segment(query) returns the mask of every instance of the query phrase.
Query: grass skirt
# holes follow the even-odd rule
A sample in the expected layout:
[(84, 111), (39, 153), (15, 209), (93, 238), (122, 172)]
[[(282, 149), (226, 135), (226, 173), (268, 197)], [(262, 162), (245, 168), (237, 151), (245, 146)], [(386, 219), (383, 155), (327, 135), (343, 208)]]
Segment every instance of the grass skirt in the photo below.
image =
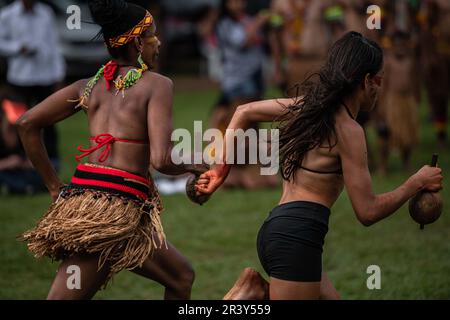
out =
[(390, 145), (395, 148), (401, 149), (412, 149), (419, 141), (418, 107), (414, 97), (411, 95), (405, 95), (393, 93), (388, 93), (386, 100), (386, 116), (390, 134)]
[[(110, 168), (87, 165), (80, 165), (70, 185), (63, 189), (58, 200), (52, 204), (46, 214), (37, 224), (35, 228), (23, 234), (22, 239), (28, 243), (29, 250), (37, 257), (47, 256), (55, 260), (60, 260), (78, 254), (99, 254), (99, 270), (106, 264), (110, 270), (106, 283), (111, 279), (113, 275), (125, 269), (130, 270), (140, 267), (156, 248), (160, 248), (166, 243), (163, 229), (160, 218), (162, 207), (156, 187), (150, 182), (141, 177), (132, 175), (124, 171)], [(148, 198), (143, 199), (135, 195), (147, 189)], [(144, 181), (149, 182), (145, 187)], [(76, 176), (83, 176), (82, 180)]]

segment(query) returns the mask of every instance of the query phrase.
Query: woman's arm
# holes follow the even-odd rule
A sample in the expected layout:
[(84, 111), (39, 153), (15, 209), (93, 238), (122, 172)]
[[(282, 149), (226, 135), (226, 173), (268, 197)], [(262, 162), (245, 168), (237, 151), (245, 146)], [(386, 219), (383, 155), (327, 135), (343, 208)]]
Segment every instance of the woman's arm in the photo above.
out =
[(354, 210), (359, 221), (365, 226), (369, 226), (389, 216), (397, 210), (407, 201), (420, 191), (424, 190), (439, 191), (442, 187), (442, 169), (426, 166), (393, 191), (379, 195), (375, 195), (372, 189), (372, 183), (368, 165), (366, 141), (363, 129), (355, 123), (351, 128), (346, 127), (345, 130), (338, 130), (338, 145), (344, 176), (344, 182)]
[(301, 98), (282, 98), (280, 99), (273, 99), (253, 102), (239, 106), (236, 111), (229, 125), (228, 129), (245, 129), (254, 122), (273, 122), (278, 120), (289, 112), (289, 107), (299, 102)]
[(51, 163), (42, 140), (41, 133), (43, 128), (50, 126), (71, 116), (80, 110), (75, 108), (76, 103), (67, 101), (78, 99), (81, 91), (84, 87), (86, 80), (81, 80), (55, 93), (20, 117), (17, 122), (18, 131), (27, 155), (35, 168), (41, 176), (51, 195), (53, 200), (56, 200), (62, 183), (58, 177), (56, 172)]
[(172, 175), (180, 175), (189, 172), (197, 174), (204, 173), (207, 169), (206, 165), (183, 164), (177, 165), (173, 163), (172, 158), (173, 143), (171, 137), (173, 132), (172, 117), (173, 95), (173, 84), (171, 80), (165, 77), (158, 75), (154, 83), (154, 90), (148, 106), (148, 132), (150, 144), (151, 163), (154, 168), (163, 174)]
[(223, 148), (222, 158), (224, 159), (223, 164), (219, 164), (215, 166), (210, 170), (202, 175), (201, 176), (197, 184), (197, 191), (201, 194), (211, 194), (216, 191), (225, 180), (230, 170), (229, 164), (232, 160), (227, 160), (227, 145), (234, 145), (235, 135), (235, 130), (241, 129), (246, 130), (253, 124), (259, 122), (273, 122), (279, 120), (289, 112), (289, 107), (294, 104), (298, 104), (301, 98), (284, 98), (282, 99), (276, 99), (254, 102), (239, 106), (234, 114), (226, 131)]

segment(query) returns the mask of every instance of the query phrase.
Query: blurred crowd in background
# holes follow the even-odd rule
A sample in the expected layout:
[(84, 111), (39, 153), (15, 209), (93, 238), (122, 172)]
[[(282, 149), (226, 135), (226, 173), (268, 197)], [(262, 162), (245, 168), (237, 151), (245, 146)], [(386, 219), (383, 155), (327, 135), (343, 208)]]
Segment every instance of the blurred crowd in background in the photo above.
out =
[[(419, 142), (418, 104), (425, 100), (435, 132), (436, 141), (441, 148), (448, 147), (447, 118), (450, 81), (450, 0), (191, 0), (187, 1), (179, 0), (138, 0), (132, 2), (147, 7), (155, 17), (158, 27), (158, 35), (162, 43), (159, 72), (170, 75), (184, 74), (194, 79), (207, 77), (220, 88), (220, 94), (210, 116), (210, 126), (224, 131), (237, 105), (264, 98), (267, 87), (277, 87), (284, 95), (295, 96), (299, 85), (323, 65), (329, 46), (347, 31), (356, 31), (379, 43), (385, 51), (385, 65), (382, 94), (375, 111), (369, 114), (361, 113), (358, 120), (362, 126), (373, 125), (377, 133), (377, 160), (373, 167), (381, 174), (387, 174), (387, 163), (392, 149), (398, 151), (405, 170), (411, 170), (411, 154)], [(97, 37), (100, 28), (92, 23), (86, 0), (0, 0), (0, 187), (3, 193), (33, 193), (44, 190), (44, 186), (26, 158), (13, 124), (24, 111), (34, 106), (63, 85), (76, 79), (90, 77), (109, 59), (102, 39)], [(249, 189), (275, 186), (278, 182), (276, 177), (261, 177), (250, 167), (237, 168), (229, 179), (227, 186)], [(44, 141), (55, 167), (59, 167), (58, 136), (54, 127), (45, 129)], [(77, 4), (81, 9), (81, 29), (67, 29), (67, 7)], [(367, 20), (374, 15), (366, 10), (370, 5), (377, 5), (381, 10), (381, 28), (372, 30), (367, 27)], [(178, 183), (178, 190), (185, 186)], [(174, 187), (167, 187), (168, 194)], [(207, 113), (211, 106), (205, 106)]]

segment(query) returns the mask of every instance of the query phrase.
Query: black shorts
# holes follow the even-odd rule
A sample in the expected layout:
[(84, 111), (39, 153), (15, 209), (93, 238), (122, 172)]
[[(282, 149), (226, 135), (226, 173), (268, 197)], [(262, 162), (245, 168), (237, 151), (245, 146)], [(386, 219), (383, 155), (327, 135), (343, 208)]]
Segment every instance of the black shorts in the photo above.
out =
[(320, 204), (310, 202), (298, 201), (281, 205), (274, 208), (260, 229), (257, 240), (257, 248), (260, 261), (263, 267), (269, 276), (282, 280), (301, 282), (320, 282), (322, 274), (322, 256), (324, 240), (328, 230), (328, 223), (330, 214), (330, 210), (326, 207)]

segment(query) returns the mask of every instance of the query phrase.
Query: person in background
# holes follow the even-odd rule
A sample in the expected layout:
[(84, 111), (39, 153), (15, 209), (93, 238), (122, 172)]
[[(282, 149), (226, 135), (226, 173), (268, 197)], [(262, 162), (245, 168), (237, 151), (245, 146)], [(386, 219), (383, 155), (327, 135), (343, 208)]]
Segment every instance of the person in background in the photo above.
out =
[(221, 82), (222, 89), (230, 104), (235, 104), (239, 99), (241, 103), (243, 100), (256, 100), (262, 97), (264, 91), (263, 74), (263, 66), (264, 58), (263, 43), (264, 39), (261, 30), (268, 20), (268, 16), (262, 14), (255, 17), (251, 17), (246, 14), (246, 0), (223, 0), (221, 6), (221, 15), (219, 19), (216, 31), (220, 49), (222, 53), (223, 67), (223, 76)]
[(15, 125), (16, 120), (26, 111), (26, 106), (22, 104), (9, 99), (0, 97), (0, 190), (1, 194), (32, 194), (45, 190), (45, 186), (42, 180), (32, 166), (26, 156), (20, 141)]
[(345, 12), (343, 6), (340, 5), (333, 2), (326, 7), (324, 14), (325, 20), (327, 24), (331, 38), (331, 41), (334, 42), (336, 41), (344, 35), (346, 31), (345, 20)]
[[(65, 76), (65, 65), (63, 57), (59, 50), (57, 29), (55, 25), (55, 17), (50, 7), (36, 0), (17, 0), (0, 10), (0, 55), (6, 57), (8, 66), (7, 81), (13, 93), (15, 99), (25, 104), (30, 108), (35, 106), (53, 93), (59, 87)], [(53, 125), (44, 130), (44, 142), (53, 164), (58, 168), (59, 164), (57, 131)]]
[[(400, 0), (389, 2), (377, 1), (382, 8), (382, 28), (378, 33), (378, 39), (386, 54), (387, 67), (386, 74), (386, 80), (383, 84), (383, 88), (377, 108), (370, 115), (375, 125), (378, 141), (378, 153), (377, 170), (380, 175), (386, 175), (390, 152), (393, 147), (400, 150), (404, 169), (408, 171), (410, 154), (413, 141), (418, 141), (418, 121), (417, 108), (421, 98), (418, 77), (410, 74), (411, 63), (417, 67), (418, 56), (417, 47), (417, 27), (416, 18), (417, 4), (407, 0)], [(408, 100), (403, 91), (410, 91), (409, 87), (414, 87)], [(403, 42), (408, 48), (398, 48), (397, 42)], [(394, 123), (399, 119), (406, 120), (399, 126)], [(402, 114), (408, 109), (406, 105), (413, 106), (408, 114)], [(397, 68), (400, 74), (396, 74), (392, 70)], [(407, 130), (412, 130), (411, 135), (407, 135)], [(411, 34), (409, 36), (405, 38), (406, 34)], [(396, 104), (401, 103), (402, 107)]]
[(400, 31), (393, 33), (392, 40), (393, 44), (392, 49), (387, 51), (385, 65), (385, 84), (386, 88), (385, 99), (385, 107), (388, 126), (390, 134), (389, 138), (390, 146), (400, 150), (404, 170), (411, 171), (411, 165), (410, 160), (412, 151), (419, 139), (418, 109), (420, 88), (418, 78), (414, 76), (417, 69), (417, 65), (415, 57), (415, 48), (409, 34)]
[(422, 2), (421, 8), (419, 14), (419, 20), (421, 25), (420, 36), (420, 64), (422, 68), (422, 75), (424, 84), (426, 88), (433, 121), (435, 127), (438, 143), (441, 148), (445, 148), (448, 142), (448, 134), (447, 130), (448, 122), (448, 109), (450, 82), (450, 2), (447, 0), (427, 0)]
[[(265, 59), (263, 29), (268, 23), (270, 16), (265, 10), (253, 18), (246, 13), (247, 0), (223, 0), (221, 4), (221, 11), (216, 30), (219, 48), (221, 52), (223, 70), (221, 82), (221, 88), (222, 94), (212, 115), (210, 123), (211, 127), (219, 129), (224, 133), (238, 105), (252, 101), (259, 100), (263, 97), (265, 88), (263, 72), (263, 67)], [(244, 165), (234, 167), (225, 183), (226, 187), (235, 188), (254, 189), (274, 187), (278, 185), (278, 178), (274, 176), (261, 176), (259, 173), (260, 165)], [(254, 129), (258, 128), (255, 123)]]
[[(157, 26), (150, 12), (142, 7), (120, 0), (89, 0), (89, 8), (95, 23), (101, 26), (101, 33), (112, 59), (99, 69), (93, 78), (80, 80), (60, 90), (26, 113), (17, 120), (17, 127), (27, 155), (45, 182), (53, 202), (44, 217), (37, 222), (35, 227), (21, 236), (35, 257), (48, 257), (61, 263), (47, 297), (51, 300), (83, 300), (92, 298), (98, 290), (105, 287), (114, 275), (124, 270), (130, 270), (139, 275), (158, 282), (165, 287), (164, 299), (189, 299), (194, 278), (194, 272), (189, 262), (177, 249), (166, 240), (161, 219), (163, 204), (149, 172), (150, 165), (160, 172), (171, 175), (178, 175), (189, 172), (197, 175), (206, 170), (205, 165), (174, 164), (171, 155), (173, 144), (170, 138), (173, 131), (172, 122), (173, 84), (170, 79), (152, 71), (159, 55), (160, 42), (156, 34)], [(82, 110), (86, 113), (90, 133), (89, 146), (78, 146), (79, 155), (75, 158), (78, 162), (87, 157), (86, 164), (79, 163), (69, 185), (64, 185), (51, 163), (41, 140), (41, 130), (48, 125), (58, 123)], [(67, 267), (77, 264), (82, 275), (80, 290), (71, 290), (67, 286)]]
[(331, 40), (325, 23), (324, 14), (327, 4), (324, 0), (318, 0), (314, 1), (306, 0), (273, 0), (271, 10), (282, 17), (283, 25), (279, 29), (277, 37), (271, 37), (271, 47), (273, 52), (276, 78), (279, 83), (284, 83), (288, 96), (296, 96), (296, 90), (292, 89), (305, 81), (307, 77), (318, 70), (322, 64)]

